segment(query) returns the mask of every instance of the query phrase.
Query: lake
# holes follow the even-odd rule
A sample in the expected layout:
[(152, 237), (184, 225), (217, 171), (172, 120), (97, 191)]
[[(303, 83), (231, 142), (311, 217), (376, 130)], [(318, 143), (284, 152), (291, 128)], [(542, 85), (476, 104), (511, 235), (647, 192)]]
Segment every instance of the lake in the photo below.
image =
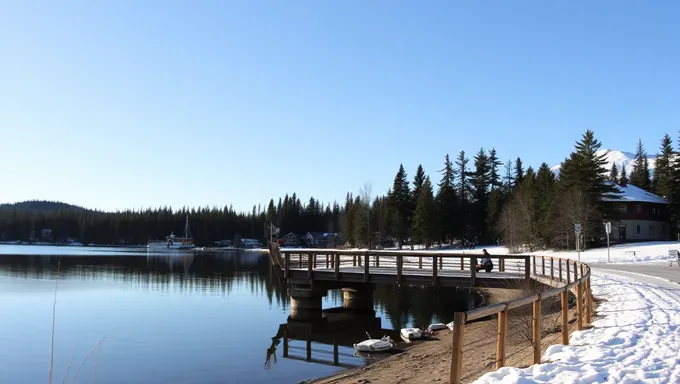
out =
[[(333, 373), (346, 367), (366, 365), (367, 357), (355, 356), (351, 344), (367, 337), (352, 336), (353, 340), (343, 340), (316, 332), (312, 326), (307, 333), (308, 342), (303, 338), (283, 338), (280, 329), (286, 329), (289, 301), (282, 283), (271, 269), (268, 255), (256, 251), (151, 253), (144, 249), (11, 245), (0, 245), (0, 375), (6, 383), (48, 383), (54, 297), (56, 284), (56, 304), (53, 382), (61, 383), (66, 374), (68, 383), (77, 371), (79, 382), (138, 384), (165, 383), (293, 383)], [(384, 330), (398, 330), (402, 327), (415, 325), (425, 327), (433, 322), (449, 322), (456, 308), (455, 291), (422, 287), (377, 286), (374, 297), (377, 322)], [(323, 308), (342, 307), (342, 291), (330, 291), (323, 301)], [(338, 365), (334, 365), (334, 343), (337, 344)], [(353, 325), (359, 336), (364, 332), (362, 325)], [(311, 361), (305, 361), (308, 347), (312, 347)], [(288, 357), (282, 357), (286, 339)]]

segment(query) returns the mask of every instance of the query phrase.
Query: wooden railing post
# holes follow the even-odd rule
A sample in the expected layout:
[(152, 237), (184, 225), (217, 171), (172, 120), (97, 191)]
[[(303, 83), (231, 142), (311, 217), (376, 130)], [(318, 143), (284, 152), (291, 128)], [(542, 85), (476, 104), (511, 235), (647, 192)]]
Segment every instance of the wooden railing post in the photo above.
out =
[(530, 279), (531, 275), (530, 256), (526, 256), (525, 261), (525, 279)]
[(325, 256), (325, 268), (329, 268), (329, 255), (328, 252)]
[(505, 270), (505, 258), (501, 257), (499, 257), (499, 270), (500, 272), (504, 272)]
[(583, 298), (583, 287), (581, 282), (580, 282), (576, 285), (577, 293), (577, 327), (578, 331), (583, 330), (583, 302), (582, 304)]
[(590, 290), (590, 277), (586, 278), (584, 282), (585, 288), (585, 323), (587, 324), (591, 324), (592, 318), (592, 312), (591, 314), (592, 308), (591, 309), (592, 303), (592, 298)]
[(464, 257), (460, 257), (460, 270), (464, 270)]
[(498, 313), (498, 319), (497, 317), (498, 327), (497, 341), (496, 352), (496, 369), (504, 368), (505, 358), (505, 350), (507, 327), (507, 310)]
[[(311, 279), (313, 278), (313, 268), (314, 266), (312, 260), (312, 253), (308, 253), (308, 261), (307, 265), (308, 269), (308, 278)], [(316, 258), (314, 254), (314, 259)]]
[(353, 255), (353, 266), (356, 267), (357, 265), (357, 256), (355, 255)]
[(567, 284), (569, 284), (571, 283), (570, 272), (570, 266), (568, 258), (565, 262), (566, 268), (566, 272)]
[(476, 277), (476, 270), (477, 260), (476, 256), (471, 256), (470, 259), (471, 279), (471, 285), (474, 286)]
[(558, 262), (559, 276), (559, 281), (562, 281), (563, 277), (562, 272), (562, 262), (561, 258), (558, 258)]
[(532, 323), (533, 329), (533, 356), (534, 364), (539, 364), (541, 360), (541, 296), (542, 295), (538, 294), (538, 298), (533, 303), (533, 319)]
[(533, 261), (533, 274), (536, 275), (537, 269), (536, 262), (536, 258), (535, 256), (531, 256), (531, 257)]
[(364, 260), (364, 282), (369, 282), (369, 256), (369, 251), (365, 251)]
[(437, 272), (438, 274), (437, 267), (437, 257), (432, 257), (433, 263), (433, 286), (435, 286), (436, 287), (438, 283)]
[(554, 279), (554, 258), (552, 257), (550, 257), (550, 274), (551, 280)]
[(397, 273), (397, 283), (398, 285), (402, 283), (403, 263), (403, 256), (401, 255), (396, 255)]
[(422, 269), (422, 256), (419, 256), (419, 269)]
[(578, 265), (576, 261), (574, 261), (573, 272), (574, 272), (573, 281), (577, 281), (578, 279)]
[(290, 253), (289, 252), (285, 252), (285, 256), (284, 261), (285, 265), (284, 266), (284, 277), (288, 279), (290, 267), (291, 261)]
[(545, 276), (546, 274), (546, 270), (545, 257), (543, 256), (541, 256), (542, 272), (542, 276)]
[(340, 265), (340, 255), (339, 253), (335, 253), (334, 256), (334, 269), (335, 279), (338, 280), (339, 280), (340, 276), (340, 271), (339, 273)]
[(316, 269), (317, 267), (317, 256), (319, 256), (315, 253), (311, 254), (310, 253), (310, 257), (314, 258), (313, 259), (313, 269)]
[(376, 255), (375, 258), (375, 266), (377, 267), (381, 266), (379, 264), (379, 255)]
[(562, 345), (569, 345), (569, 338), (568, 317), (568, 312), (569, 308), (568, 301), (568, 290), (565, 289), (561, 294), (561, 327)]
[(462, 351), (466, 316), (464, 312), (456, 312), (454, 315), (454, 327), (452, 341), (452, 355), (450, 371), (450, 384), (461, 384), (462, 370)]

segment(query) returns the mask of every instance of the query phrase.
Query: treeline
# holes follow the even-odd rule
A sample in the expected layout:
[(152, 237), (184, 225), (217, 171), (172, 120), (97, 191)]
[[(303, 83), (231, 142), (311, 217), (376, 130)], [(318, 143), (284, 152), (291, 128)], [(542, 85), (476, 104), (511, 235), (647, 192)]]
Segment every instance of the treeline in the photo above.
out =
[(76, 238), (85, 243), (143, 244), (150, 239), (163, 238), (173, 231), (180, 236), (187, 214), (195, 244), (209, 246), (218, 240), (244, 238), (266, 239), (269, 222), (279, 228), (281, 236), (289, 232), (299, 235), (309, 232), (341, 232), (346, 243), (360, 247), (381, 244), (450, 244), (463, 240), (485, 244), (500, 242), (514, 249), (574, 248), (574, 223), (582, 223), (585, 243), (597, 242), (604, 235), (602, 223), (604, 219), (615, 220), (617, 213), (605, 200), (617, 198), (618, 188), (612, 181), (625, 185), (630, 183), (670, 199), (673, 224), (680, 218), (680, 159), (668, 134), (662, 140), (653, 177), (643, 144), (638, 140), (635, 165), (630, 175), (615, 163), (609, 170), (603, 157), (596, 153), (602, 146), (590, 129), (584, 133), (571, 154), (562, 162), (558, 178), (546, 163), (525, 169), (521, 158), (501, 162), (495, 149), (480, 148), (471, 158), (463, 150), (452, 160), (448, 154), (444, 156), (442, 167), (430, 175), (419, 165), (411, 178), (400, 164), (391, 188), (384, 194), (373, 194), (371, 184), (366, 182), (357, 193), (348, 193), (342, 206), (336, 202), (324, 204), (312, 197), (303, 204), (295, 193), (271, 201), (265, 206), (257, 205), (249, 212), (236, 212), (232, 207), (170, 210), (165, 208), (110, 213), (78, 209), (36, 210), (10, 206), (0, 206), (0, 235), (3, 240), (28, 240), (31, 230), (52, 229), (54, 239)]

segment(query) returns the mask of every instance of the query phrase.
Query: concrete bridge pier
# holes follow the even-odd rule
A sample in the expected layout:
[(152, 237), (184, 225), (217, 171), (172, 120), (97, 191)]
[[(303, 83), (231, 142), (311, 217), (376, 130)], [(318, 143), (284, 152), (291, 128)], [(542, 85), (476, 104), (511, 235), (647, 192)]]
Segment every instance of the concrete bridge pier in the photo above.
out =
[(376, 313), (373, 306), (373, 296), (374, 288), (372, 285), (366, 284), (364, 285), (359, 285), (351, 287), (342, 288), (343, 294), (343, 308), (344, 310), (353, 312), (357, 314), (375, 316)]
[(310, 286), (291, 286), (288, 291), (290, 298), (290, 311), (289, 320), (298, 321), (307, 321), (318, 320), (322, 318), (322, 298), (327, 295), (327, 290), (325, 289), (314, 288)]

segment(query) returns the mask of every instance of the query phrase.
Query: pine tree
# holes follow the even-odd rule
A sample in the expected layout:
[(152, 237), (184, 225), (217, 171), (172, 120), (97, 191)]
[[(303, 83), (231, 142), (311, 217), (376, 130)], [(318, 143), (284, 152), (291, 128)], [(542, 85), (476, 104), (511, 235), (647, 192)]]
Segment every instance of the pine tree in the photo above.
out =
[(619, 176), (618, 168), (615, 162), (611, 164), (612, 165), (609, 176), (609, 180), (617, 183)]
[(432, 186), (429, 177), (426, 177), (420, 192), (413, 220), (413, 230), (414, 240), (429, 247), (437, 235), (436, 222), (437, 224), (436, 211)]
[(395, 177), (390, 198), (390, 205), (392, 209), (394, 224), (393, 222), (394, 235), (399, 243), (399, 247), (403, 246), (403, 241), (409, 237), (410, 228), (411, 198), (409, 184), (405, 170), (402, 163)]
[(368, 247), (369, 238), (368, 237), (370, 208), (366, 202), (362, 201), (361, 197), (358, 194), (354, 199), (352, 206), (353, 228), (355, 245), (359, 247)]
[(641, 140), (639, 140), (637, 146), (635, 156), (635, 163), (632, 171), (630, 175), (629, 183), (638, 187), (645, 190), (649, 191), (651, 186), (650, 174), (648, 164), (647, 155), (645, 151)]
[(629, 182), (626, 169), (625, 164), (622, 164), (622, 167), (619, 179), (618, 180), (618, 184), (625, 187), (626, 186), (627, 186)]
[(537, 172), (534, 184), (534, 200), (536, 208), (536, 216), (535, 220), (538, 224), (537, 233), (541, 247), (547, 247), (551, 240), (554, 227), (552, 224), (554, 220), (552, 213), (555, 194), (555, 186), (556, 182), (554, 174), (547, 163), (542, 163)]
[(667, 133), (661, 141), (660, 152), (657, 156), (655, 166), (653, 184), (653, 191), (658, 195), (669, 198), (671, 196), (673, 187), (673, 154), (672, 139)]
[(488, 197), (490, 186), (490, 170), (489, 159), (484, 149), (480, 148), (474, 159), (474, 171), (472, 175), (471, 182), (473, 191), (472, 220), (476, 235), (487, 235), (485, 223), (486, 224)]
[(489, 152), (488, 160), (489, 170), (489, 181), (491, 190), (494, 190), (502, 186), (500, 175), (500, 168), (503, 164), (498, 158), (495, 148), (492, 148)]
[(524, 177), (524, 172), (522, 160), (518, 157), (515, 162), (515, 164), (514, 168), (515, 174), (514, 179), (516, 184), (521, 183)]
[(441, 232), (439, 240), (451, 242), (458, 231), (458, 215), (456, 215), (458, 203), (454, 187), (455, 179), (455, 171), (451, 162), (448, 153), (445, 157), (444, 168), (439, 171), (443, 175), (438, 185), (439, 188), (437, 193), (436, 200), (439, 222), (438, 226)]
[(417, 201), (420, 195), (420, 192), (423, 186), (426, 176), (423, 169), (422, 165), (419, 165), (413, 180), (413, 189), (411, 193), (412, 207), (412, 211), (414, 211), (417, 204)]
[(459, 225), (461, 233), (461, 238), (466, 237), (467, 228), (469, 221), (470, 210), (469, 206), (471, 190), (469, 180), (471, 175), (467, 167), (469, 160), (466, 156), (464, 151), (460, 151), (456, 164), (458, 171), (458, 181), (457, 186), (459, 206), (458, 208), (459, 218)]
[[(606, 160), (604, 154), (598, 155), (597, 151), (602, 145), (595, 137), (593, 131), (587, 130), (580, 141), (576, 143), (575, 150), (570, 156), (562, 162), (559, 181), (560, 193), (565, 196), (579, 196), (579, 204), (575, 204), (560, 206), (559, 210), (564, 214), (569, 214), (573, 217), (577, 217), (582, 227), (583, 238), (588, 238), (595, 229), (601, 227), (601, 219), (612, 216), (614, 212), (611, 205), (602, 205), (603, 198), (615, 199), (621, 196), (618, 187), (607, 180)], [(580, 212), (572, 212), (579, 208)], [(580, 209), (585, 206), (589, 209)]]
[(354, 245), (355, 243), (354, 237), (355, 233), (354, 217), (353, 212), (354, 214), (353, 204), (354, 206), (354, 200), (351, 193), (347, 193), (346, 198), (345, 205), (343, 211), (343, 223), (341, 232), (344, 240), (350, 244)]

